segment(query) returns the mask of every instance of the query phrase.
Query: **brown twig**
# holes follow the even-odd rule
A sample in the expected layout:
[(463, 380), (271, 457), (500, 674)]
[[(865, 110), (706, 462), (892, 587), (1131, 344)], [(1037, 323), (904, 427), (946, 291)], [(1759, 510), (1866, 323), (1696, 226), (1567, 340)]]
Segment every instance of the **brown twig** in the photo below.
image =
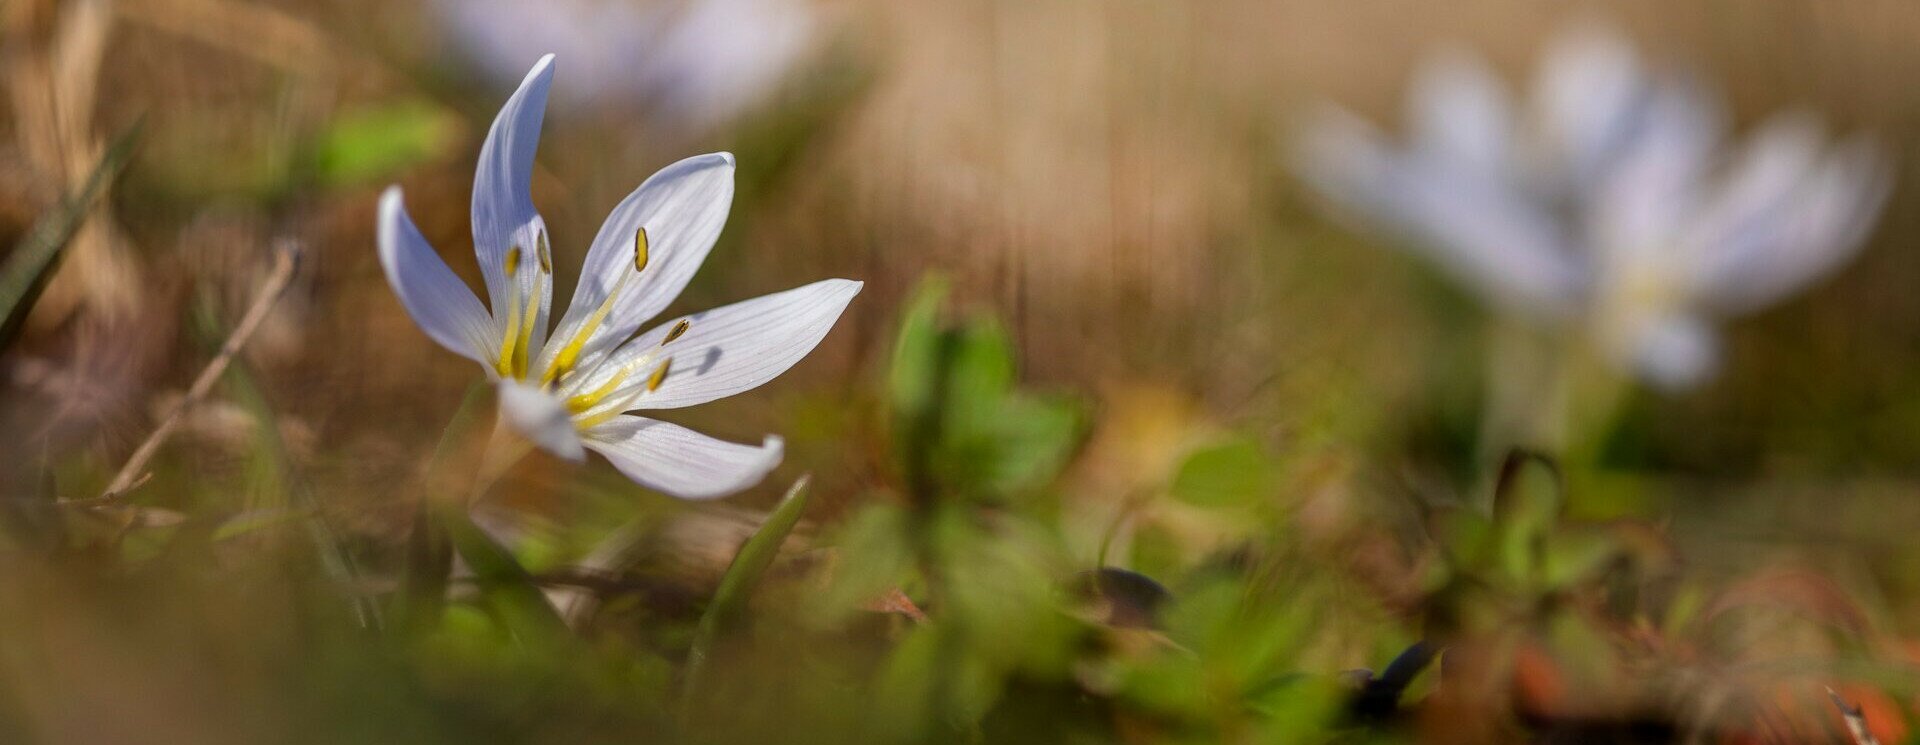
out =
[(193, 382), (189, 389), (127, 460), (102, 494), (83, 502), (89, 506), (113, 503), (143, 481), (145, 465), (178, 427), (187, 411), (205, 397), (262, 322), (289, 284), (298, 262), (299, 246), (287, 240), (276, 247), (273, 267), (256, 294), (252, 304), (216, 354)]

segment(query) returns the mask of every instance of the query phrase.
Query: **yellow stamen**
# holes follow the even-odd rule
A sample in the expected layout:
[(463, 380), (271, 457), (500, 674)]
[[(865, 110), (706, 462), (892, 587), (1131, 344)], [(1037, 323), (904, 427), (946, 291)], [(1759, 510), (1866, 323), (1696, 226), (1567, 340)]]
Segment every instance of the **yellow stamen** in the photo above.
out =
[(537, 246), (537, 257), (541, 271), (546, 274), (552, 274), (552, 261), (550, 244), (546, 233), (543, 229), (538, 235)]
[(647, 392), (652, 392), (657, 391), (668, 375), (671, 367), (672, 358), (666, 358), (662, 363), (650, 377), (647, 382)]
[(614, 307), (616, 300), (634, 277), (644, 270), (648, 262), (649, 253), (648, 249), (649, 241), (645, 227), (636, 230), (634, 257), (635, 273), (623, 274), (589, 318), (579, 326), (570, 339), (553, 358), (541, 375), (541, 384), (545, 385), (553, 382), (573, 368), (587, 343), (604, 322)]
[(690, 329), (690, 320), (682, 319), (674, 326), (660, 344), (660, 347), (672, 342), (684, 335)]
[(532, 347), (531, 337), (535, 328), (539, 321), (538, 315), (539, 290), (537, 286), (535, 290), (526, 297), (525, 311), (519, 328), (518, 341), (512, 360), (514, 378), (524, 379), (527, 371), (529, 353)]
[[(512, 246), (505, 257), (503, 266), (505, 274), (506, 293), (505, 304), (508, 310), (508, 316), (496, 369), (502, 377), (519, 377), (515, 372), (515, 360), (523, 356), (517, 348), (522, 335), (520, 331), (522, 325), (521, 306), (518, 297), (519, 284), (516, 276), (521, 254), (520, 246)], [(526, 325), (531, 325), (530, 319)]]
[(572, 413), (577, 414), (585, 412), (593, 407), (619, 387), (633, 371), (634, 366), (630, 364), (615, 372), (603, 383), (592, 391), (572, 396), (567, 399), (566, 404)]

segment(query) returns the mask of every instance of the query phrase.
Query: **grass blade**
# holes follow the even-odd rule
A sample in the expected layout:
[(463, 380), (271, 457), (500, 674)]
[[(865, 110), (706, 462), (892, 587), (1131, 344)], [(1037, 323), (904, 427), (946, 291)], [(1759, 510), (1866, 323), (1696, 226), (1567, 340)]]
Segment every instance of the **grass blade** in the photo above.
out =
[(0, 350), (10, 346), (70, 242), (105, 189), (118, 177), (128, 160), (140, 127), (135, 125), (117, 139), (105, 152), (78, 192), (69, 196), (40, 217), (0, 265), (0, 320)]
[(810, 478), (803, 476), (795, 482), (753, 536), (745, 542), (727, 569), (711, 601), (702, 615), (691, 644), (687, 661), (685, 684), (685, 697), (690, 702), (703, 687), (706, 665), (714, 643), (723, 632), (735, 626), (744, 613), (750, 596), (762, 576), (777, 557), (779, 550), (805, 510), (808, 499)]

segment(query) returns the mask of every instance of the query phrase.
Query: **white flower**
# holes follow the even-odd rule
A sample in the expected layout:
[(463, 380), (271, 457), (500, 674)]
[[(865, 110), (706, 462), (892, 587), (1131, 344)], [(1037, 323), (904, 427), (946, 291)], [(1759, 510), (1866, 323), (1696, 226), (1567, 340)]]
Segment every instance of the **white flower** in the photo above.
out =
[(480, 364), (499, 385), (503, 419), (542, 448), (578, 461), (588, 449), (601, 453), (623, 473), (641, 484), (684, 498), (718, 497), (753, 485), (780, 462), (781, 440), (771, 436), (759, 447), (723, 442), (672, 424), (626, 414), (633, 409), (679, 409), (755, 388), (782, 373), (813, 349), (863, 286), (859, 281), (833, 279), (668, 321), (635, 336), (641, 325), (666, 307), (684, 288), (718, 237), (732, 203), (734, 160), (725, 153), (680, 160), (651, 177), (614, 209), (589, 248), (576, 294), (549, 336), (553, 256), (544, 224), (531, 202), (530, 180), (552, 69), (552, 55), (540, 59), (496, 118), (480, 153), (472, 207), (474, 244), (493, 312), (489, 312), (426, 242), (405, 211), (398, 186), (389, 188), (380, 202), (377, 245), (388, 280), (410, 314), (433, 341)]
[(1321, 193), (1349, 208), (1382, 221), (1502, 309), (1544, 324), (1585, 329), (1608, 356), (1662, 388), (1688, 387), (1711, 375), (1719, 356), (1712, 320), (1764, 307), (1832, 272), (1856, 253), (1887, 192), (1888, 176), (1876, 148), (1862, 136), (1829, 146), (1816, 119), (1792, 112), (1767, 119), (1737, 147), (1723, 149), (1724, 121), (1717, 101), (1682, 78), (1641, 68), (1628, 42), (1589, 28), (1551, 47), (1536, 80), (1530, 110), (1520, 111), (1488, 67), (1469, 55), (1448, 52), (1421, 69), (1409, 95), (1409, 144), (1396, 148), (1374, 127), (1340, 110), (1327, 110), (1312, 119), (1301, 141), (1301, 171)]
[(685, 130), (717, 125), (763, 100), (808, 51), (814, 32), (815, 14), (804, 0), (539, 0), (436, 0), (431, 5), (463, 51), (485, 71), (504, 82), (513, 81), (545, 49), (568, 49), (577, 103), (642, 103), (652, 119)]

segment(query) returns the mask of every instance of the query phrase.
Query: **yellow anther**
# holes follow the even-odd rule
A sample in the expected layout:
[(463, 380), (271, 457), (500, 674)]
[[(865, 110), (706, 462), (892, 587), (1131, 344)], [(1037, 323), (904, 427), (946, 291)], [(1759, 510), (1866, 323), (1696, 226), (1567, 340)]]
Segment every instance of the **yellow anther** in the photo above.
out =
[(690, 321), (686, 319), (682, 319), (674, 326), (659, 345), (663, 346), (676, 340), (686, 333), (690, 327)]
[(506, 277), (511, 281), (517, 273), (521, 256), (521, 249), (518, 245), (511, 247), (505, 258), (504, 267)]
[(634, 244), (634, 267), (636, 272), (643, 272), (649, 261), (649, 236), (644, 226), (637, 229)]
[(553, 270), (550, 244), (546, 233), (543, 229), (537, 236), (537, 257), (541, 271), (547, 274), (551, 274)]
[(658, 390), (668, 375), (671, 367), (672, 358), (666, 358), (662, 363), (649, 378), (647, 382), (647, 391), (651, 393)]

